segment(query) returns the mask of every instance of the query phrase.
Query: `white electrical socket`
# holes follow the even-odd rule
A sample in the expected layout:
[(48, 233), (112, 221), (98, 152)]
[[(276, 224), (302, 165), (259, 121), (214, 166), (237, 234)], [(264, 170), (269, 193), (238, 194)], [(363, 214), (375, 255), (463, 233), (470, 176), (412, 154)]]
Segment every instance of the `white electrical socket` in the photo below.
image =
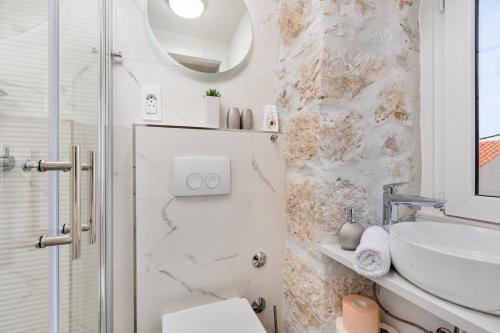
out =
[(161, 108), (162, 103), (161, 96), (161, 87), (149, 85), (142, 86), (142, 119), (149, 121), (161, 121), (162, 117)]

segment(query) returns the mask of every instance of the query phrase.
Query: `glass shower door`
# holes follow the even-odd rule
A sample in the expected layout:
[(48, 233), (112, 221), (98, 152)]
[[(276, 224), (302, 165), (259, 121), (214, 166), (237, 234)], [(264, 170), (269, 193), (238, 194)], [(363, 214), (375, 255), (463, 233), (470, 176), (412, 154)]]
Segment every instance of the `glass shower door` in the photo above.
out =
[[(91, 237), (92, 224), (98, 224), (95, 211), (94, 172), (90, 152), (97, 148), (100, 92), (99, 43), (99, 1), (74, 0), (0, 0), (0, 327), (0, 331), (9, 333), (46, 332), (54, 333), (99, 332), (100, 243), (99, 227), (95, 237)], [(80, 258), (72, 258), (77, 237), (71, 225), (75, 215), (74, 198), (79, 198), (80, 221), (82, 225)], [(39, 160), (66, 162), (52, 167), (65, 170), (41, 171)], [(72, 149), (79, 146), (81, 169), (75, 167)], [(46, 234), (46, 248), (35, 248), (35, 244), (41, 234)], [(79, 170), (80, 196), (75, 195), (75, 169)], [(59, 237), (65, 245), (49, 246), (55, 235)], [(24, 170), (25, 161), (32, 162)]]
[[(83, 163), (89, 163), (89, 151), (96, 151), (98, 140), (98, 129), (100, 88), (99, 47), (99, 2), (95, 0), (60, 0), (59, 40), (60, 70), (60, 156), (68, 156), (70, 147), (80, 145)], [(100, 261), (99, 234), (94, 245), (89, 242), (90, 232), (82, 232), (81, 255), (80, 260), (70, 260), (70, 247), (61, 247), (60, 264), (60, 320), (62, 333), (90, 333), (99, 332), (99, 267)], [(88, 224), (92, 210), (91, 201), (90, 171), (83, 171), (81, 177), (81, 217), (82, 223)], [(60, 208), (61, 216), (68, 216), (70, 209), (70, 186), (68, 177), (63, 181), (61, 175), (60, 192)]]

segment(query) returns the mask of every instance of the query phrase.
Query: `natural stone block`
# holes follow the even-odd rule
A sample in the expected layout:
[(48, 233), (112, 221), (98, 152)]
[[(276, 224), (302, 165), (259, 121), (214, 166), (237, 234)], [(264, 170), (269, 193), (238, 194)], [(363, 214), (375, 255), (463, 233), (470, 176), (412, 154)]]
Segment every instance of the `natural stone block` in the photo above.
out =
[(373, 81), (379, 75), (386, 65), (384, 60), (380, 58), (357, 52), (338, 52), (331, 54), (326, 52), (324, 59), (325, 72), (322, 76), (322, 81), (324, 85), (322, 90), (323, 94), (326, 98), (352, 98), (359, 94), (359, 92)]
[(322, 232), (323, 219), (320, 201), (318, 184), (310, 179), (306, 179), (298, 182), (289, 183), (287, 187), (287, 196), (286, 205), (287, 211), (286, 219), (288, 231), (303, 247), (315, 252), (315, 245), (320, 239)]
[(304, 262), (297, 256), (288, 250), (286, 256), (285, 263), (284, 280), (285, 296), (288, 305), (299, 321), (306, 327), (318, 327), (334, 320), (334, 309), (328, 307), (331, 303), (326, 299), (327, 295), (327, 281), (311, 267)]
[(351, 16), (360, 14), (362, 16), (370, 16), (375, 10), (377, 4), (375, 0), (321, 0), (321, 7), (324, 14), (329, 15), (335, 14), (341, 16)]
[(403, 123), (408, 121), (410, 117), (410, 113), (408, 111), (406, 106), (408, 93), (406, 88), (403, 82), (396, 82), (391, 85), (387, 88), (381, 92), (379, 96), (380, 104), (376, 110), (374, 118), (376, 123), (381, 123), (386, 121), (391, 118)]
[(354, 0), (355, 4), (358, 10), (363, 16), (367, 16), (374, 12), (376, 8), (376, 3), (375, 1), (365, 0)]
[(285, 44), (289, 44), (295, 40), (304, 31), (305, 27), (305, 23), (306, 15), (310, 8), (310, 0), (283, 0), (283, 4), (281, 8), (280, 16), (279, 20), (280, 32), (282, 39)]
[(323, 66), (323, 62), (324, 52), (315, 57), (309, 62), (304, 65), (299, 69), (295, 86), (298, 90), (300, 94), (301, 98), (301, 107), (303, 107), (306, 101), (310, 98), (315, 98), (319, 99), (324, 98), (322, 95), (322, 89), (321, 74)]
[(327, 99), (346, 99), (355, 97), (379, 75), (386, 66), (386, 60), (358, 52), (331, 52), (324, 49), (310, 61), (299, 69), (295, 84), (301, 96), (301, 104), (303, 105), (310, 99), (322, 100)]
[(320, 114), (314, 109), (309, 110), (297, 113), (289, 122), (286, 128), (286, 141), (287, 161), (288, 165), (292, 166), (311, 159), (318, 154), (319, 146), (320, 120)]
[(362, 116), (357, 113), (350, 111), (347, 115), (331, 121), (323, 120), (320, 131), (320, 145), (321, 157), (329, 160), (338, 161), (347, 161), (354, 157), (361, 150), (362, 142), (361, 124)]
[(406, 7), (410, 7), (412, 6), (414, 1), (412, 0), (396, 0), (399, 4), (400, 9), (402, 9)]

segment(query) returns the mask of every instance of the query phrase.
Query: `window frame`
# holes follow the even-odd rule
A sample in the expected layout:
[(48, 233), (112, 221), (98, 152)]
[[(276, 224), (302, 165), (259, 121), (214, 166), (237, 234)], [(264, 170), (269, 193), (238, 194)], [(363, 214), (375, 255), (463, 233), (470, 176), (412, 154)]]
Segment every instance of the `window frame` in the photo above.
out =
[(439, 197), (447, 200), (445, 215), (455, 217), (496, 223), (500, 223), (500, 199), (494, 197), (480, 196), (476, 194), (476, 156), (477, 152), (476, 105), (476, 0), (449, 0), (443, 8), (439, 1), (422, 1), (420, 14), (421, 40), (421, 127), (422, 149), (422, 195)]

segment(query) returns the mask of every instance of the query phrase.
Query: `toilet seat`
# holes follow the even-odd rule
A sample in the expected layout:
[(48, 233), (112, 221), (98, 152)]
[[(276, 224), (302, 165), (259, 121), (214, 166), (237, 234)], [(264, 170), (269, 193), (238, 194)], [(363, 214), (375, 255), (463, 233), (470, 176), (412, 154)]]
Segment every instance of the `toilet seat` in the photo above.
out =
[(246, 299), (240, 298), (236, 298), (200, 306), (177, 312), (163, 315), (162, 318), (162, 333), (262, 333), (266, 333), (262, 325)]

